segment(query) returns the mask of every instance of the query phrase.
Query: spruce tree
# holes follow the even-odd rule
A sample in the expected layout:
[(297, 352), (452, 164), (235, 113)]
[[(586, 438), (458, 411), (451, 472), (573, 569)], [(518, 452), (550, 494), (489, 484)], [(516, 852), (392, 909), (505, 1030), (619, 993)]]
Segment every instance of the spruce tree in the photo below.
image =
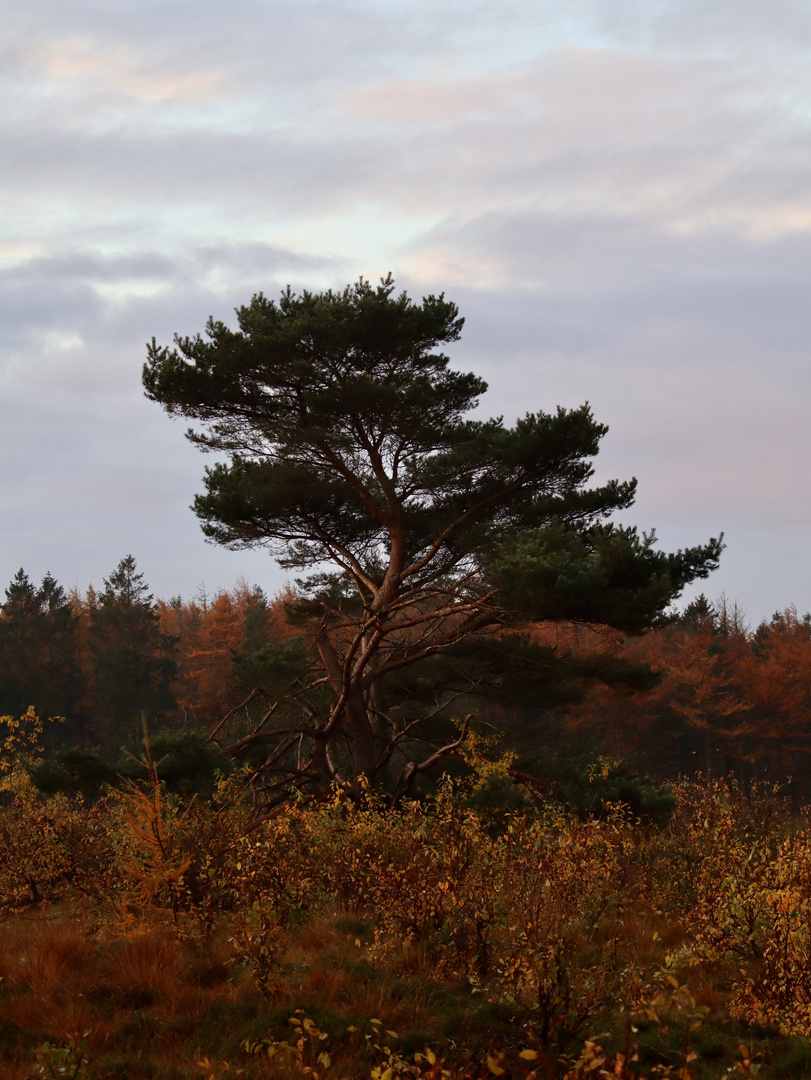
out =
[(5, 591), (6, 599), (0, 612), (0, 713), (19, 716), (31, 705), (42, 718), (62, 717), (67, 726), (47, 730), (50, 739), (68, 736), (82, 723), (83, 679), (79, 663), (77, 621), (64, 590), (49, 572), (37, 588), (21, 568)]
[(161, 631), (156, 607), (142, 573), (137, 571), (135, 559), (129, 554), (118, 565), (108, 579), (104, 579), (104, 591), (98, 595), (91, 611), (88, 646), (94, 677), (94, 698), (99, 734), (104, 738), (127, 738), (140, 733), (142, 715), (149, 719), (172, 708), (174, 704), (170, 681), (175, 671), (174, 641)]

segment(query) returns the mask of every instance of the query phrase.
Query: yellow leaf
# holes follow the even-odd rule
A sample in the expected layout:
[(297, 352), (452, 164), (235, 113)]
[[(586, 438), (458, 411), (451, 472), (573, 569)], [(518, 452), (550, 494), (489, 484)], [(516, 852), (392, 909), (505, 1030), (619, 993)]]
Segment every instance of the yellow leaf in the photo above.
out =
[(529, 1049), (525, 1049), (520, 1052), (519, 1057), (524, 1060), (531, 1061), (536, 1060), (538, 1056), (536, 1051)]
[(499, 1062), (492, 1054), (488, 1054), (486, 1060), (487, 1067), (493, 1075), (499, 1076), (505, 1074), (505, 1070), (501, 1066)]

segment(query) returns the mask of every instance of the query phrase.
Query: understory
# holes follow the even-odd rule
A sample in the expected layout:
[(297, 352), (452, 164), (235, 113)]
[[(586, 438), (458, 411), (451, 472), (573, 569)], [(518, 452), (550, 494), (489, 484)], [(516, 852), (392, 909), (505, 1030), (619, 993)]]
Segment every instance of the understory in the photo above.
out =
[(358, 804), (337, 793), (329, 804), (293, 803), (262, 822), (252, 822), (236, 775), (222, 782), (210, 803), (168, 795), (153, 770), (151, 782), (112, 793), (93, 806), (64, 796), (42, 798), (21, 769), (5, 778), (6, 804), (0, 811), (0, 1073), (3, 1077), (196, 1078), (231, 1076), (354, 1078), (434, 1077), (718, 1077), (729, 1074), (791, 1077), (811, 1074), (811, 829), (772, 788), (747, 794), (726, 783), (677, 784), (677, 810), (665, 829), (635, 821), (623, 806), (604, 806), (599, 816), (584, 818), (528, 797), (516, 811), (485, 797), (506, 779), (493, 764), (462, 784), (442, 783), (433, 799), (391, 812), (370, 793)]

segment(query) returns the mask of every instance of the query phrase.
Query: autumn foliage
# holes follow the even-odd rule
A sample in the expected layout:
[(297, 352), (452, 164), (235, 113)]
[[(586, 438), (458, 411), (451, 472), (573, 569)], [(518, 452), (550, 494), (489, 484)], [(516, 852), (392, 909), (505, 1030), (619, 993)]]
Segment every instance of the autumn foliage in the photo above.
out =
[[(33, 708), (3, 718), (0, 732), (0, 1075), (23, 1076), (309, 1077), (553, 1078), (753, 1075), (805, 1075), (811, 1066), (811, 824), (807, 807), (811, 662), (811, 621), (788, 609), (752, 632), (732, 605), (698, 603), (673, 622), (639, 639), (576, 624), (535, 624), (536, 641), (572, 657), (599, 652), (660, 673), (642, 694), (614, 682), (553, 713), (511, 705), (480, 716), (505, 730), (502, 743), (466, 728), (450, 771), (428, 791), (392, 810), (390, 792), (368, 789), (353, 799), (340, 786), (319, 802), (298, 797), (261, 816), (250, 796), (255, 761), (237, 753), (209, 793), (194, 796), (173, 781), (160, 724), (237, 744), (253, 705), (221, 725), (236, 701), (250, 693), (250, 659), (271, 643), (298, 641), (284, 596), (271, 600), (243, 583), (231, 592), (163, 603), (134, 590), (141, 635), (132, 637), (121, 603), (124, 578), (99, 595), (63, 597), (49, 584), (38, 619), (59, 611), (48, 660), (59, 667), (58, 646), (73, 624), (85, 695), (63, 721), (41, 722)], [(162, 711), (127, 717), (131, 770), (100, 790), (43, 794), (35, 784), (56, 745), (72, 741), (77, 752), (110, 731), (120, 741), (125, 727), (93, 697), (100, 686), (115, 710), (114, 670), (144, 674), (144, 701), (170, 702)], [(658, 780), (656, 812), (622, 794), (629, 761)], [(584, 754), (580, 799), (565, 786), (566, 755)], [(543, 773), (543, 744), (555, 744), (557, 774)], [(123, 648), (127, 639), (153, 652), (134, 663)], [(97, 651), (100, 625), (123, 650)]]
[[(603, 753), (663, 782), (678, 776), (733, 777), (746, 788), (756, 781), (792, 782), (796, 806), (811, 797), (811, 740), (807, 720), (811, 699), (811, 621), (790, 608), (751, 630), (736, 607), (723, 599), (714, 606), (701, 597), (679, 617), (639, 638), (600, 626), (555, 622), (527, 624), (527, 641), (550, 651), (568, 672), (551, 695), (548, 685), (536, 688), (544, 707), (535, 706), (533, 696), (511, 694), (509, 678), (500, 697), (481, 699), (454, 684), (456, 669), (429, 671), (425, 677), (453, 690), (450, 702), (440, 702), (440, 743), (453, 743), (452, 713), (471, 713), (505, 731), (519, 771), (542, 777), (537, 761), (548, 748), (579, 747), (594, 759)], [(66, 594), (49, 575), (37, 589), (21, 570), (9, 587), (0, 612), (0, 713), (19, 717), (31, 706), (42, 716), (60, 715), (64, 722), (46, 727), (43, 737), (48, 754), (60, 747), (99, 751), (108, 765), (118, 765), (122, 746), (137, 747), (145, 719), (151, 731), (196, 731), (204, 742), (233, 708), (254, 693), (251, 703), (219, 731), (223, 747), (242, 739), (275, 701), (283, 703), (263, 739), (277, 726), (294, 733), (312, 701), (305, 694), (290, 707), (291, 689), (309, 673), (313, 629), (291, 615), (299, 598), (290, 590), (272, 598), (247, 582), (209, 596), (202, 588), (193, 599), (155, 600), (128, 556), (98, 591)], [(404, 681), (397, 705), (411, 738), (420, 736), (421, 713), (409, 702), (423, 688)], [(404, 768), (406, 743), (388, 746), (389, 772)], [(289, 754), (280, 761), (282, 802), (284, 768), (296, 765)], [(580, 679), (580, 668), (600, 672), (599, 678)], [(381, 716), (391, 718), (392, 707), (380, 702)], [(511, 659), (520, 675), (521, 655)], [(441, 770), (428, 775), (429, 787)]]
[[(811, 826), (772, 788), (748, 798), (734, 782), (679, 783), (677, 812), (665, 830), (641, 824), (622, 806), (604, 806), (599, 817), (583, 818), (527, 793), (520, 814), (496, 806), (474, 809), (476, 793), (509, 776), (510, 757), (485, 757), (473, 742), (466, 781), (443, 780), (433, 798), (392, 810), (371, 791), (359, 803), (337, 790), (330, 801), (292, 803), (260, 822), (252, 820), (241, 773), (222, 780), (211, 802), (172, 796), (147, 758), (147, 780), (110, 793), (94, 806), (61, 795), (45, 799), (31, 787), (26, 765), (38, 742), (38, 720), (31, 714), (22, 721), (4, 720), (0, 951), (0, 998), (8, 1026), (2, 1052), (11, 1077), (72, 1056), (88, 1075), (176, 1076), (267, 1075), (289, 1076), (452, 1077), (705, 1076), (701, 1047), (719, 1044), (728, 1067), (746, 1075), (811, 1034), (809, 899), (811, 892)], [(206, 1020), (228, 1008), (241, 1035), (236, 1042)], [(184, 1009), (208, 1035), (191, 1039), (178, 1013)], [(139, 1012), (138, 1031), (127, 1026), (128, 1008)]]
[(791, 782), (798, 805), (811, 795), (811, 730), (807, 724), (811, 700), (811, 617), (800, 618), (794, 608), (775, 615), (752, 632), (746, 625), (740, 612), (723, 600), (715, 607), (702, 601), (698, 609), (643, 638), (629, 639), (619, 646), (619, 655), (647, 665), (661, 676), (658, 685), (641, 695), (624, 695), (601, 687), (580, 705), (567, 710), (564, 730), (621, 759), (633, 754), (646, 770), (660, 778), (699, 774), (716, 778), (733, 776), (746, 787), (757, 781)]

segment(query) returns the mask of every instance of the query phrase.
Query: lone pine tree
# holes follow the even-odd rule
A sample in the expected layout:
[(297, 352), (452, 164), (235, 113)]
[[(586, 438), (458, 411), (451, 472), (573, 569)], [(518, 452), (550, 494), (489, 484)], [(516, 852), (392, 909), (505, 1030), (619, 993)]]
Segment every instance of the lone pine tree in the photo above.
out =
[(200, 448), (228, 458), (205, 470), (205, 490), (193, 504), (208, 539), (233, 549), (266, 546), (283, 567), (307, 572), (295, 607), (309, 634), (264, 651), (265, 686), (274, 689), (278, 708), (254, 736), (270, 747), (261, 771), (267, 803), (295, 786), (324, 791), (335, 780), (352, 784), (398, 768), (400, 793), (410, 788), (418, 774), (454, 751), (462, 735), (448, 736), (447, 710), (461, 695), (484, 694), (540, 705), (572, 698), (587, 678), (631, 682), (635, 674), (626, 666), (598, 658), (576, 661), (534, 644), (526, 630), (533, 620), (581, 620), (639, 634), (656, 622), (687, 583), (717, 567), (722, 538), (668, 555), (655, 549), (653, 537), (607, 521), (634, 501), (635, 480), (591, 486), (592, 460), (606, 431), (587, 407), (530, 413), (509, 428), (499, 419), (475, 420), (468, 417), (487, 385), (474, 374), (455, 371), (437, 347), (458, 340), (463, 323), (455, 305), (440, 295), (414, 302), (387, 279), (375, 288), (363, 280), (341, 292), (283, 292), (277, 303), (259, 294), (237, 311), (238, 330), (209, 319), (205, 337), (176, 337), (173, 348), (150, 344), (143, 375), (146, 394), (172, 414), (197, 422), (187, 435)]

